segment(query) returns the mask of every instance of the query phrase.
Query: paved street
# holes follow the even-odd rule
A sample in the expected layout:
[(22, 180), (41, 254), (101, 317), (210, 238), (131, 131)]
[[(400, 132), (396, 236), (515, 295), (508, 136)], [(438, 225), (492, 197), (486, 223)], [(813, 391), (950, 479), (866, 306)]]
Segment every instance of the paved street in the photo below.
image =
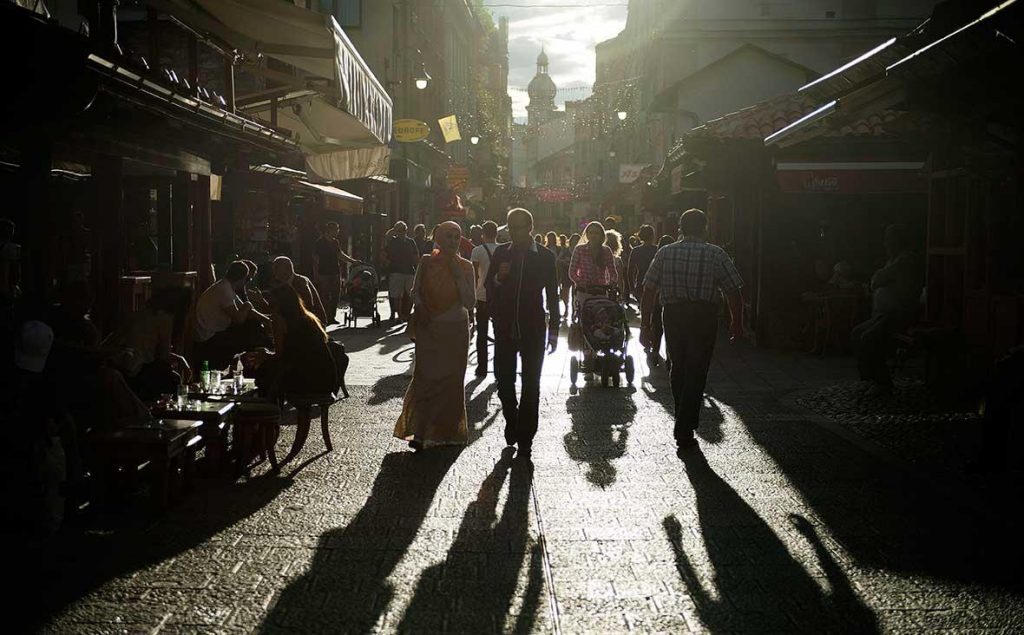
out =
[(40, 572), (46, 592), (26, 588), (31, 604), (44, 603), (42, 631), (55, 633), (184, 632), (650, 632), (794, 631), (817, 632), (1024, 631), (1019, 579), (1019, 534), (958, 493), (921, 479), (894, 459), (787, 405), (786, 394), (849, 377), (851, 361), (787, 355), (719, 342), (699, 434), (702, 451), (679, 460), (672, 442), (666, 372), (640, 364), (635, 387), (569, 389), (566, 343), (545, 362), (541, 426), (531, 465), (504, 449), (494, 383), (467, 378), (472, 443), (464, 450), (432, 450), (417, 456), (392, 437), (413, 353), (405, 337), (361, 329), (334, 333), (350, 350), (349, 399), (332, 410), (333, 453), (325, 454), (315, 432), (290, 473), (231, 483), (214, 479), (154, 523), (122, 522), (67, 539)]

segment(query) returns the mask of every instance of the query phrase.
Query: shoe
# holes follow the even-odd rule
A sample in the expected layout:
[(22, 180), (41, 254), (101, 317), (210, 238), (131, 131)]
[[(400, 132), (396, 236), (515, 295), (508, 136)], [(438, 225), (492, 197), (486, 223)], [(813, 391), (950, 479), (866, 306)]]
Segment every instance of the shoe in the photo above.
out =
[(413, 439), (408, 442), (409, 447), (415, 451), (419, 451), (423, 449), (423, 445), (422, 442), (416, 439)]

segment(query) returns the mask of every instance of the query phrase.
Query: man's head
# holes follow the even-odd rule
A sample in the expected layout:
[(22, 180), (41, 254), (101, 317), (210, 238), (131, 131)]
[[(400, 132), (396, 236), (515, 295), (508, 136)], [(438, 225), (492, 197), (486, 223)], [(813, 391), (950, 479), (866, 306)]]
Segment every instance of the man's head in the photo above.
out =
[(518, 246), (528, 246), (533, 239), (532, 233), (534, 225), (534, 220), (531, 212), (523, 208), (512, 208), (507, 215), (507, 226), (511, 241)]
[(280, 284), (289, 284), (295, 274), (294, 265), (291, 259), (285, 256), (280, 256), (274, 259), (272, 266), (273, 279)]
[(329, 238), (336, 238), (339, 233), (339, 225), (335, 222), (332, 221), (325, 224), (324, 229), (324, 235)]
[(249, 268), (244, 262), (237, 260), (229, 264), (224, 277), (231, 285), (236, 292), (243, 289), (249, 274)]
[(8, 241), (13, 238), (15, 230), (15, 224), (9, 218), (0, 218), (0, 240), (4, 241)]
[(426, 229), (424, 224), (416, 224), (413, 230), (414, 239), (421, 240), (425, 239), (426, 235)]
[(483, 235), (481, 226), (475, 224), (470, 227), (469, 234), (470, 240), (476, 245), (483, 244)]
[(481, 232), (486, 243), (494, 243), (497, 237), (498, 227), (494, 221), (487, 220), (481, 226)]
[(681, 214), (679, 222), (679, 229), (681, 234), (686, 237), (694, 237), (699, 238), (704, 237), (707, 227), (707, 216), (703, 211), (692, 207)]
[(603, 225), (604, 229), (608, 230), (612, 229), (616, 229), (617, 225), (616, 219), (612, 216), (607, 216), (604, 220)]
[(394, 235), (405, 237), (408, 232), (407, 224), (403, 221), (399, 221), (395, 223), (393, 229)]
[(46, 324), (40, 321), (27, 321), (21, 327), (15, 346), (15, 366), (23, 370), (35, 373), (42, 373), (54, 341), (54, 334), (52, 329)]
[(907, 250), (909, 246), (908, 232), (905, 226), (900, 224), (892, 224), (885, 228), (884, 237), (884, 246), (887, 257), (894, 257)]
[(644, 243), (652, 243), (655, 239), (655, 233), (654, 229), (651, 225), (645, 224), (640, 227), (637, 235), (640, 241)]

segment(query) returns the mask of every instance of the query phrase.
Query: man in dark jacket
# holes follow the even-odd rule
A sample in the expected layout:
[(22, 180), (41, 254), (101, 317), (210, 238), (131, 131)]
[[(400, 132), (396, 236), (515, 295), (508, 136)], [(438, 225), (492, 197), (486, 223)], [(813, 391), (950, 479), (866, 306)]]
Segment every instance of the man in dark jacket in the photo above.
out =
[[(520, 458), (530, 458), (532, 443), (538, 427), (540, 382), (545, 345), (550, 353), (556, 350), (560, 318), (554, 253), (533, 241), (533, 218), (530, 212), (519, 207), (508, 211), (507, 222), (511, 242), (498, 245), (494, 250), (486, 281), (488, 309), (494, 324), (496, 379), (506, 425), (504, 435), (508, 446), (518, 444)], [(517, 401), (515, 390), (517, 355), (522, 359), (522, 395)]]

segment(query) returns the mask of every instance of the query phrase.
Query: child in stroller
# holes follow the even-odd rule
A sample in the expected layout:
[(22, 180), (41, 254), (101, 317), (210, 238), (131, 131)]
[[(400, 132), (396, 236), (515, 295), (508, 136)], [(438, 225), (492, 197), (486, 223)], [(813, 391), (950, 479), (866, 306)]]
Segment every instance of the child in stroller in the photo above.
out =
[(632, 384), (635, 374), (635, 367), (632, 357), (626, 354), (629, 332), (625, 311), (619, 300), (617, 291), (610, 287), (590, 288), (576, 296), (578, 305), (575, 315), (577, 322), (573, 327), (579, 336), (571, 338), (570, 349), (576, 352), (582, 352), (584, 356), (573, 355), (570, 360), (570, 380), (575, 387), (579, 373), (599, 373), (604, 387), (612, 383), (616, 386), (620, 386), (620, 373), (625, 372), (628, 384)]
[(349, 311), (345, 314), (345, 326), (355, 326), (358, 317), (368, 317), (372, 319), (371, 326), (380, 326), (381, 318), (377, 308), (377, 301), (379, 278), (375, 269), (366, 263), (356, 263), (350, 267), (346, 288), (346, 293), (349, 303)]

